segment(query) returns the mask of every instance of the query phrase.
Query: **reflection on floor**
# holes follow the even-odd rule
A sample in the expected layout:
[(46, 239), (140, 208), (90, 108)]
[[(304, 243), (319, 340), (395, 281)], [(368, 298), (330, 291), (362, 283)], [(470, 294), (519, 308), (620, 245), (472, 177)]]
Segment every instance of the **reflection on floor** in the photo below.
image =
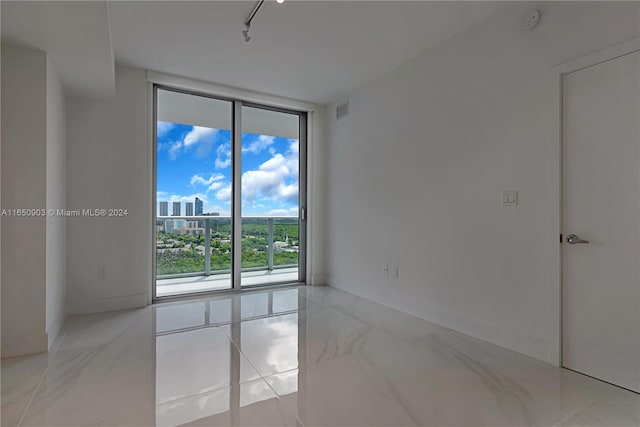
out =
[(480, 426), (638, 426), (640, 422), (640, 396), (570, 371), (564, 370), (331, 288), (299, 286), (157, 305), (143, 309), (70, 317), (64, 334), (49, 354), (2, 360), (2, 425), (44, 426), (63, 425), (173, 426), (182, 424), (216, 426), (255, 425), (327, 426)]
[[(200, 276), (184, 277), (164, 279), (158, 279), (156, 283), (156, 296), (163, 297), (199, 292), (230, 289), (231, 285), (231, 274), (226, 274), (218, 274), (207, 276)], [(248, 271), (242, 272), (242, 286), (252, 286), (266, 284), (292, 282), (298, 280), (298, 267), (292, 267), (290, 268), (280, 268), (270, 271), (266, 270)]]

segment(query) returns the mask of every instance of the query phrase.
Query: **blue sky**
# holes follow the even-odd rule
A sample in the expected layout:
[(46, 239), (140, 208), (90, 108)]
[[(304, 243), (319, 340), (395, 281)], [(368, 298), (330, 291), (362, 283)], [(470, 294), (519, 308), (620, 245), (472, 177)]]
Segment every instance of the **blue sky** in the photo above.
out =
[[(204, 212), (218, 212), (222, 215), (229, 215), (231, 207), (231, 131), (158, 121), (157, 128), (158, 143), (157, 162), (157, 201), (169, 201), (169, 214), (171, 214), (171, 202), (178, 201), (182, 202), (181, 213), (185, 214), (184, 202), (193, 202), (196, 196), (204, 200)], [(265, 135), (243, 134), (242, 155), (242, 173), (243, 215), (297, 215), (298, 197), (298, 140)]]

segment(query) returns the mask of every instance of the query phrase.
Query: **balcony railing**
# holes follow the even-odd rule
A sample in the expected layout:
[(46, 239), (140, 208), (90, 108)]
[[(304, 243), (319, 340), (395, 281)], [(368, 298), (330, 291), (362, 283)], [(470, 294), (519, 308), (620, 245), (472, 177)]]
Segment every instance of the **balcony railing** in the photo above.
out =
[[(161, 228), (167, 236), (182, 235), (204, 235), (204, 271), (199, 270), (186, 272), (157, 274), (157, 279), (163, 279), (198, 276), (208, 276), (212, 275), (230, 273), (230, 260), (228, 269), (212, 269), (211, 265), (212, 247), (212, 225), (222, 225), (224, 234), (228, 227), (228, 236), (224, 238), (217, 237), (218, 241), (231, 243), (231, 216), (215, 216), (206, 215), (202, 216), (157, 216), (156, 225), (159, 234)], [(289, 226), (294, 225), (298, 229), (298, 216), (242, 216), (243, 226), (248, 225), (262, 225), (262, 221), (266, 222), (266, 266), (248, 267), (242, 267), (241, 271), (258, 271), (265, 270), (272, 271), (276, 269), (295, 267), (299, 264), (274, 264), (274, 254), (276, 250), (274, 236), (276, 226)], [(168, 228), (165, 224), (169, 220), (183, 220), (190, 227), (177, 227), (173, 223)], [(156, 241), (156, 252), (168, 250), (174, 253), (179, 253), (183, 248), (173, 248), (159, 247)], [(284, 251), (298, 253), (298, 246), (288, 244), (280, 249)], [(247, 236), (243, 233), (243, 243)], [(196, 228), (192, 225), (197, 221)], [(249, 221), (249, 224), (245, 224), (245, 220)], [(298, 241), (297, 234), (294, 239)]]

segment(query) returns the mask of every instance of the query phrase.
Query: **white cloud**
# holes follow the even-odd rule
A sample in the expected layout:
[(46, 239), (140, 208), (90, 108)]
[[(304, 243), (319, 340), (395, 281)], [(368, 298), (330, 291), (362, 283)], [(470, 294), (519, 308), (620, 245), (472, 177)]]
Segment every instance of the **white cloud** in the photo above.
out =
[(224, 179), (224, 175), (220, 174), (214, 175), (213, 174), (207, 179), (206, 179), (200, 175), (197, 174), (191, 177), (190, 184), (193, 186), (197, 184), (209, 186), (213, 184), (214, 182), (219, 181)]
[(209, 141), (213, 139), (217, 133), (217, 129), (208, 128), (204, 127), (197, 126), (193, 126), (192, 130), (185, 136), (184, 141), (184, 146), (189, 147), (196, 144)]
[(294, 139), (290, 139), (290, 144), (289, 149), (287, 152), (287, 167), (292, 171), (293, 175), (298, 176), (299, 172), (299, 141)]
[(231, 163), (231, 159), (229, 158), (228, 158), (224, 160), (218, 159), (215, 160), (215, 164), (216, 168), (220, 169), (224, 169), (229, 167)]
[(232, 188), (231, 184), (227, 184), (224, 188), (220, 189), (216, 194), (216, 198), (220, 201), (225, 203), (229, 203), (231, 199), (232, 192)]
[[(252, 202), (260, 197), (264, 197), (283, 202), (296, 202), (298, 195), (297, 168), (292, 169), (291, 163), (297, 163), (297, 158), (286, 157), (278, 153), (270, 159), (260, 165), (258, 170), (247, 171), (242, 176), (242, 190), (243, 198), (248, 202)], [(287, 183), (288, 178), (290, 182)]]
[(168, 152), (169, 157), (171, 160), (175, 160), (179, 154), (182, 147), (183, 147), (183, 143), (180, 141), (176, 141), (178, 142), (171, 143), (169, 147)]
[(224, 182), (216, 181), (209, 185), (207, 192), (217, 190), (225, 186), (225, 184)]
[(227, 142), (219, 145), (216, 151), (217, 156), (215, 162), (215, 167), (218, 169), (224, 169), (230, 166), (231, 162), (231, 152), (230, 143)]
[(256, 154), (262, 151), (274, 143), (275, 137), (271, 136), (264, 135), (260, 135), (257, 139), (246, 146), (243, 146), (242, 149), (243, 152), (250, 152)]
[(156, 133), (158, 138), (160, 138), (164, 136), (175, 127), (174, 123), (159, 121), (157, 123), (157, 129)]
[[(298, 211), (297, 206), (299, 190), (298, 178), (299, 144), (297, 140), (289, 140), (289, 146), (285, 154), (278, 153), (268, 144), (262, 149), (269, 149), (272, 157), (261, 164), (258, 169), (244, 172), (242, 176), (243, 211), (248, 213), (262, 212), (266, 209), (273, 208), (265, 214), (280, 216), (296, 216)], [(232, 186), (222, 174), (212, 174), (208, 176), (200, 174), (191, 176), (190, 185), (195, 186), (207, 186), (205, 194), (186, 196), (180, 201), (192, 201), (196, 196), (201, 198), (204, 202), (206, 211), (213, 211), (228, 212), (232, 196)], [(230, 143), (222, 143), (216, 150), (217, 157), (215, 163), (217, 168), (225, 168), (231, 164), (231, 152)], [(226, 210), (218, 207), (208, 207), (207, 194), (212, 195), (218, 203), (227, 206)], [(262, 143), (267, 143), (270, 137), (266, 137)]]
[(293, 153), (297, 155), (299, 152), (299, 141), (295, 139), (289, 139), (290, 145), (289, 149), (291, 153)]
[(292, 184), (284, 185), (280, 186), (279, 189), (280, 196), (286, 200), (296, 200), (298, 196), (298, 182), (296, 182)]
[[(158, 145), (160, 150), (166, 148), (170, 159), (175, 160), (180, 154), (193, 148), (196, 150), (196, 155), (200, 157), (205, 157), (211, 152), (218, 130), (199, 126), (193, 126), (189, 132), (185, 136), (183, 140)], [(171, 123), (162, 122), (158, 122), (158, 136), (160, 137), (175, 125)]]

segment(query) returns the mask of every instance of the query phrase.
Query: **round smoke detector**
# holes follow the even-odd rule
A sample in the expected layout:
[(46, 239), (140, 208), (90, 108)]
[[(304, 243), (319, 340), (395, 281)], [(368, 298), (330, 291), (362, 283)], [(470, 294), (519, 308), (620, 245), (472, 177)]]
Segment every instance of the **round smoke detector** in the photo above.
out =
[(528, 12), (525, 15), (522, 22), (522, 30), (528, 31), (534, 29), (538, 24), (540, 20), (541, 16), (540, 11), (536, 9), (533, 9)]

